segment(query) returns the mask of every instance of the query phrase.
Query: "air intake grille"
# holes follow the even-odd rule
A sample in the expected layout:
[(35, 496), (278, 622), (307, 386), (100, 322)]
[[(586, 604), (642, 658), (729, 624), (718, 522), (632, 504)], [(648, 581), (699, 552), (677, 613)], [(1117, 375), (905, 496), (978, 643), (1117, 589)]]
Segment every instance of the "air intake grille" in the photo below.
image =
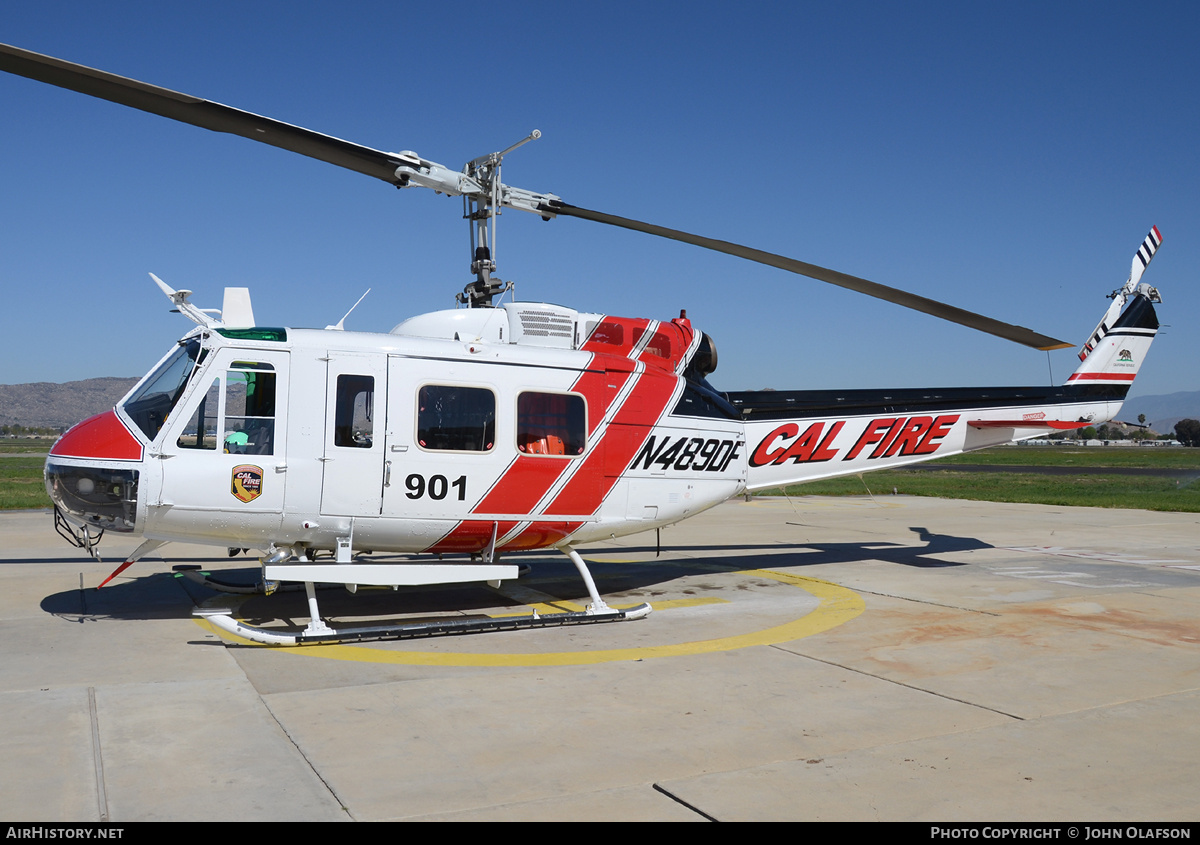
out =
[(528, 336), (536, 337), (561, 338), (569, 340), (573, 339), (573, 319), (569, 316), (548, 311), (534, 310), (521, 310), (519, 314), (523, 333)]

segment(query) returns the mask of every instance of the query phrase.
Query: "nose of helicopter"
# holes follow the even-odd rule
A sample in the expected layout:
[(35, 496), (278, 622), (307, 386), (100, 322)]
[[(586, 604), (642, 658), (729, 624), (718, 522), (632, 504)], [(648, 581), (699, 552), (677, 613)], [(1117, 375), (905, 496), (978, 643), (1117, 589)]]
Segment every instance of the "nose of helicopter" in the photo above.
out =
[(88, 525), (126, 533), (136, 530), (137, 492), (139, 473), (135, 466), (142, 459), (143, 446), (127, 429), (113, 410), (86, 419), (69, 430), (52, 447), (45, 466), (44, 476), (47, 493), (61, 511)]
[(114, 409), (86, 419), (72, 427), (55, 443), (50, 452), (51, 456), (113, 460), (141, 461), (143, 454), (143, 447), (118, 417)]

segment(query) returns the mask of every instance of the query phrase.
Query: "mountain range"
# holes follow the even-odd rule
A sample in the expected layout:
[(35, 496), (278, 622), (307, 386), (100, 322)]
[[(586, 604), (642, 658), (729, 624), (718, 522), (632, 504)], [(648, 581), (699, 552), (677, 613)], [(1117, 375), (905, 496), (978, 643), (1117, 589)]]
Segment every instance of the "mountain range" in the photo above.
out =
[[(43, 382), (0, 386), (0, 425), (65, 428), (88, 417), (112, 408), (132, 387), (139, 379), (107, 377), (60, 383)], [(1184, 418), (1200, 419), (1200, 391), (1184, 391), (1162, 395), (1135, 396), (1127, 400), (1119, 416), (1124, 422), (1136, 422), (1139, 414), (1144, 414), (1151, 428), (1160, 433), (1172, 432), (1176, 422)]]
[(88, 417), (112, 408), (139, 379), (110, 377), (60, 383), (43, 382), (0, 386), (0, 425), (20, 425), (28, 427), (66, 428)]
[(1200, 419), (1200, 391), (1183, 391), (1169, 394), (1137, 396), (1126, 399), (1119, 416), (1122, 420), (1128, 422), (1136, 422), (1139, 414), (1144, 414), (1151, 428), (1160, 433), (1173, 432), (1175, 423), (1185, 418)]

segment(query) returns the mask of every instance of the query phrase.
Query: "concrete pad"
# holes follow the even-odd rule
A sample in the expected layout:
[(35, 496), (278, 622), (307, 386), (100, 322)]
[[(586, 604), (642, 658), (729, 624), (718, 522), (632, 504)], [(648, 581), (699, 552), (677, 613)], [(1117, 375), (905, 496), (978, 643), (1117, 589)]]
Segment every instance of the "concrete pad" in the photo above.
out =
[[(169, 574), (149, 571), (150, 562), (145, 575), (131, 582), (100, 590), (61, 589), (62, 577), (55, 567), (39, 575), (30, 564), (0, 574), (6, 593), (9, 583), (15, 588), (0, 619), (0, 639), (5, 645), (0, 663), (0, 690), (22, 690), (79, 685), (98, 686), (178, 678), (228, 678), (238, 671), (217, 638), (207, 634), (190, 619), (192, 600)], [(24, 596), (28, 604), (18, 607), (15, 596)]]
[(526, 670), (266, 696), (270, 707), (356, 819), (384, 820), (487, 807), (542, 801), (557, 795), (616, 789), (630, 783), (652, 783), (688, 772), (728, 770), (870, 746), (896, 735), (925, 736), (989, 725), (1005, 720), (996, 714), (842, 670), (772, 648), (752, 648), (718, 655), (612, 663), (572, 669)]
[(1012, 722), (971, 731), (862, 750), (664, 783), (662, 788), (721, 821), (765, 820), (994, 822), (998, 821), (1195, 822), (1200, 810), (1195, 784), (1200, 728), (1194, 720), (1179, 717), (1200, 707), (1200, 694), (1193, 692), (1031, 721)]
[(327, 821), (348, 819), (335, 796), (330, 793), (244, 678), (227, 680), (105, 686), (97, 692), (98, 721), (108, 808), (112, 818), (127, 821), (204, 821), (216, 818), (282, 821)]
[(9, 820), (95, 821), (99, 819), (103, 803), (96, 774), (92, 724), (89, 714), (89, 691), (85, 686), (67, 689), (46, 689), (18, 692), (0, 692), (0, 710), (4, 715), (4, 729), (0, 734), (0, 816)]
[[(882, 597), (868, 598), (869, 623), (851, 622), (826, 637), (800, 640), (779, 647), (1023, 719), (1056, 714), (1200, 688), (1200, 627), (1194, 619), (1160, 620), (1134, 608), (1147, 604), (1145, 596), (1119, 594), (1094, 597), (1104, 602), (1037, 602), (1010, 608), (1005, 613), (973, 612)], [(1200, 607), (1200, 602), (1185, 607), (1187, 616)], [(1079, 672), (1079, 660), (1087, 660), (1087, 672)], [(1143, 670), (1150, 662), (1156, 667), (1152, 673)]]
[[(199, 546), (168, 545), (98, 593), (78, 586), (97, 584), (138, 541), (106, 536), (99, 565), (61, 542), (44, 514), (0, 514), (5, 549), (0, 569), (0, 696), (7, 730), (0, 734), (0, 813), (43, 820), (244, 819), (642, 820), (815, 818), (1191, 820), (1200, 809), (1189, 788), (1200, 775), (1200, 738), (1196, 724), (1200, 630), (1200, 516), (900, 498), (815, 499), (734, 501), (662, 533), (661, 557), (653, 533), (585, 549), (601, 592), (614, 604), (650, 601), (660, 608), (644, 621), (587, 627), (292, 650), (226, 645), (190, 617), (198, 603), (229, 600), (168, 574), (176, 563), (195, 563), (253, 581), (257, 563)], [(519, 592), (480, 588), (321, 592), (322, 609), (335, 621), (514, 612), (526, 601), (578, 602), (584, 589), (564, 557), (532, 554)], [(304, 624), (308, 613), (300, 596), (279, 594), (239, 606), (258, 625)], [(808, 577), (846, 599), (839, 612)]]
[(598, 792), (563, 795), (540, 801), (513, 804), (508, 806), (490, 806), (478, 811), (471, 810), (413, 817), (411, 821), (463, 821), (518, 822), (533, 819), (544, 822), (576, 823), (581, 822), (602, 822), (617, 819), (628, 822), (702, 822), (711, 820), (663, 792), (655, 785), (648, 784)]

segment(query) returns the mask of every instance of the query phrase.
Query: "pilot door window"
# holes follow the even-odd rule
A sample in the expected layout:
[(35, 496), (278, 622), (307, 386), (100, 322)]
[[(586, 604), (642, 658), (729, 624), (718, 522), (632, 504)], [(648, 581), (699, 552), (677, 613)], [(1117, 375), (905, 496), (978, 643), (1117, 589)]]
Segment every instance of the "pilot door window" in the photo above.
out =
[(432, 450), (487, 452), (494, 448), (496, 399), (491, 389), (454, 386), (428, 385), (420, 388), (418, 395), (417, 438), (421, 448)]
[(185, 427), (177, 442), (178, 448), (189, 449), (202, 449), (215, 451), (219, 437), (219, 421), (221, 389), (221, 378), (216, 378), (212, 382)]
[(523, 392), (518, 396), (517, 441), (518, 451), (527, 454), (574, 456), (582, 455), (586, 447), (586, 407), (583, 397), (573, 394), (555, 394), (532, 392)]
[(253, 455), (272, 455), (274, 450), (276, 378), (272, 365), (254, 362), (235, 362), (232, 368), (212, 382), (177, 441), (179, 448), (217, 451), (218, 447), (226, 454)]

